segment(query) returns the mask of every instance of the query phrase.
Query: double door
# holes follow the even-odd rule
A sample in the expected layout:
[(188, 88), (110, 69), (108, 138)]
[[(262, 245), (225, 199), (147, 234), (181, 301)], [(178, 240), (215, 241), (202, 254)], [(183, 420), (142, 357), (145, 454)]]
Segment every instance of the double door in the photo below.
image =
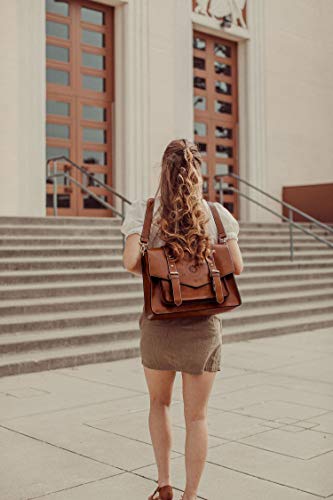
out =
[[(46, 82), (47, 92), (46, 111), (47, 115), (46, 130), (46, 153), (47, 159), (59, 156), (66, 156), (90, 173), (90, 178), (65, 161), (58, 161), (56, 167), (58, 171), (65, 171), (78, 182), (109, 203), (113, 203), (110, 192), (98, 184), (98, 180), (112, 186), (112, 135), (113, 71), (113, 8), (93, 2), (73, 0), (66, 1), (46, 0)], [(112, 211), (104, 207), (81, 187), (59, 176), (57, 188), (58, 215), (81, 216), (105, 216), (112, 215)], [(47, 185), (47, 215), (53, 215), (53, 187), (50, 181)], [(54, 165), (51, 161), (50, 170), (53, 171)]]

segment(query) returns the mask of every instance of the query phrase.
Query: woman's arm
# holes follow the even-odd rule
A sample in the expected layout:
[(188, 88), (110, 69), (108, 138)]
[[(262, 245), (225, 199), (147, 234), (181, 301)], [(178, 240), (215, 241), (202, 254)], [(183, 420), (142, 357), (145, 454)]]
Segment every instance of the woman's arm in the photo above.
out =
[(238, 243), (238, 241), (234, 239), (230, 239), (225, 243), (227, 243), (230, 253), (234, 263), (235, 270), (235, 274), (237, 275), (241, 274), (244, 268), (244, 265), (242, 256)]
[(139, 247), (140, 234), (136, 233), (131, 233), (133, 234), (128, 235), (125, 241), (125, 245), (123, 255), (123, 264), (126, 269), (133, 274), (142, 275), (140, 245)]

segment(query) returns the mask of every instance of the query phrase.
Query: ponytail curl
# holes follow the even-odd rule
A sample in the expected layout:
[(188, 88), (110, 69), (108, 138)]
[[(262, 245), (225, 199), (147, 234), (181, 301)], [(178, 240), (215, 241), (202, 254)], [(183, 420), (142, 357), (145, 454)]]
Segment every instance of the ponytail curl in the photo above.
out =
[(162, 159), (160, 178), (156, 194), (160, 192), (160, 203), (157, 222), (159, 228), (158, 237), (165, 242), (166, 249), (176, 261), (183, 258), (186, 252), (194, 257), (196, 265), (201, 264), (211, 253), (211, 244), (210, 237), (206, 229), (210, 217), (205, 210), (202, 201), (202, 186), (203, 182), (201, 171), (202, 158), (196, 144), (183, 139), (171, 141), (165, 150)]

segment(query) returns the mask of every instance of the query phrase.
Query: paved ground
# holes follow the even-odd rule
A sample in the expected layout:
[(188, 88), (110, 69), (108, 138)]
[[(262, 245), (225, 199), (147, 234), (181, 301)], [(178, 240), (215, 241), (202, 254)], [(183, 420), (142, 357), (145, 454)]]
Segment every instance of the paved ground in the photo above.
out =
[[(209, 448), (207, 462), (200, 489), (200, 498), (212, 500), (307, 500), (333, 497), (333, 330), (325, 330), (224, 345), (224, 367), (217, 377), (209, 405)], [(0, 500), (11, 500), (39, 498), (51, 500), (145, 500), (155, 487), (157, 475), (147, 422), (149, 401), (140, 358), (4, 378), (0, 379)], [(172, 412), (174, 439), (172, 458), (173, 485), (178, 489), (174, 500), (179, 499), (184, 483), (184, 459), (183, 450), (185, 434), (181, 394), (181, 376), (177, 373)]]

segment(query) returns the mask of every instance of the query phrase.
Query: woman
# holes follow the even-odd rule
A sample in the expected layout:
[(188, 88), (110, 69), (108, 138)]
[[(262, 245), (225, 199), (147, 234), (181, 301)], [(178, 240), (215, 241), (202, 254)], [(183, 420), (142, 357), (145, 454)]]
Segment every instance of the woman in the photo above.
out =
[[(140, 344), (141, 358), (150, 397), (149, 428), (158, 470), (158, 486), (149, 499), (173, 500), (173, 491), (170, 480), (171, 425), (169, 414), (174, 380), (177, 371), (181, 371), (186, 429), (185, 457), (186, 475), (185, 490), (180, 500), (195, 500), (200, 480), (204, 467), (208, 448), (207, 411), (208, 400), (217, 371), (221, 371), (222, 327), (221, 319), (217, 315), (157, 320), (148, 320), (143, 309), (139, 320), (141, 335)], [(195, 143), (181, 139), (170, 142), (163, 155), (159, 183), (155, 198), (153, 218), (148, 245), (154, 247), (165, 245), (176, 255), (182, 256), (185, 250), (204, 256), (210, 241), (217, 243), (217, 228), (207, 202), (202, 195), (201, 156)], [(131, 205), (120, 229), (126, 238), (123, 260), (124, 267), (132, 273), (141, 275), (141, 257), (139, 243), (146, 207), (146, 199), (137, 199)], [(227, 236), (227, 243), (235, 265), (235, 275), (243, 271), (243, 261), (238, 245), (239, 224), (229, 211), (219, 203), (215, 202)]]

